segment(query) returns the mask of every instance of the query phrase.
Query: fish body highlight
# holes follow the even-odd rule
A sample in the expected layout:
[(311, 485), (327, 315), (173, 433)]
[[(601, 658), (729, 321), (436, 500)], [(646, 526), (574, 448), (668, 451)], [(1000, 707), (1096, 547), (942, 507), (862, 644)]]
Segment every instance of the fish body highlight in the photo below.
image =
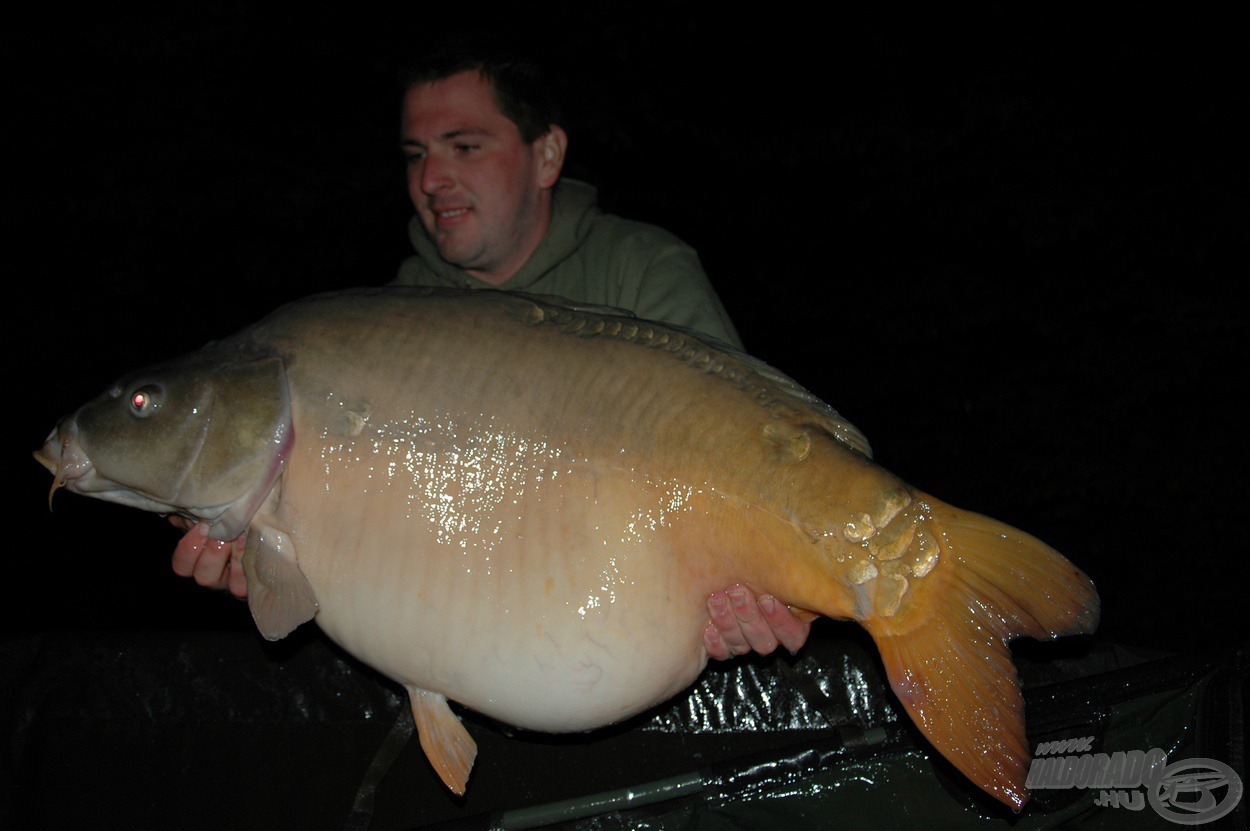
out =
[(127, 377), (59, 424), (37, 457), (66, 489), (210, 523), (210, 536), (228, 540), (249, 529), (244, 559), (250, 608), (263, 635), (278, 639), (311, 618), (343, 648), (408, 689), (423, 747), (447, 786), (463, 794), (476, 751), (447, 702), (452, 700), (519, 727), (552, 732), (584, 731), (620, 721), (672, 696), (695, 680), (708, 659), (701, 644), (707, 594), (738, 582), (772, 594), (797, 610), (857, 621), (873, 635), (898, 698), (930, 742), (975, 783), (1011, 807), (1022, 806), (1028, 757), (1019, 687), (1006, 642), (1021, 635), (1043, 638), (1094, 630), (1098, 599), (1089, 578), (1043, 542), (994, 520), (952, 507), (911, 487), (872, 462), (865, 437), (829, 407), (774, 368), (695, 333), (565, 301), (499, 292), (388, 288), (337, 292), (288, 304), (256, 325), (184, 358)]

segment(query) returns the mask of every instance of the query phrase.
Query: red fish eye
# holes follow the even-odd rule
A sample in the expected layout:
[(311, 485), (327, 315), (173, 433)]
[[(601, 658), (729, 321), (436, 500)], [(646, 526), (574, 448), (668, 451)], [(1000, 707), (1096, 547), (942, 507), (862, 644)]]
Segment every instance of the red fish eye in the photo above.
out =
[(132, 413), (137, 416), (146, 417), (159, 405), (161, 392), (160, 387), (150, 386), (144, 386), (135, 390), (130, 394), (129, 401)]

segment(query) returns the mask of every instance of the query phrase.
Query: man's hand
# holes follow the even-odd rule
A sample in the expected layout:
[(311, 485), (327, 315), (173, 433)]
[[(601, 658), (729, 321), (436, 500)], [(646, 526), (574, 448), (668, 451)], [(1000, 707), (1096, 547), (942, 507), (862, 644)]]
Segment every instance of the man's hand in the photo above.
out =
[(758, 597), (750, 589), (741, 585), (736, 585), (723, 592), (715, 592), (709, 596), (707, 604), (711, 621), (704, 631), (703, 641), (706, 650), (713, 659), (722, 660), (753, 651), (767, 656), (780, 644), (793, 654), (803, 645), (809, 633), (811, 620), (817, 615), (802, 611), (796, 613), (767, 593)]
[(176, 547), (172, 560), (172, 566), (175, 573), (184, 577), (193, 577), (200, 586), (217, 589), (227, 589), (236, 597), (243, 598), (247, 595), (246, 580), (241, 560), (246, 540), (246, 532), (231, 541), (212, 540), (207, 537), (207, 525), (203, 523), (193, 525), (183, 517), (169, 517), (174, 525), (187, 531)]

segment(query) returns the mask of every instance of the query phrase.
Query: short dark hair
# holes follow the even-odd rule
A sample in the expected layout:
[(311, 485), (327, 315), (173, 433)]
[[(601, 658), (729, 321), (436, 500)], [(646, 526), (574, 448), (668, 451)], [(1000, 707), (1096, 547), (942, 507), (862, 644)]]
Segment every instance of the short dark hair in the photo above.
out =
[(415, 86), (442, 80), (465, 71), (477, 71), (490, 85), (500, 111), (516, 125), (525, 144), (531, 143), (549, 131), (551, 126), (561, 124), (562, 115), (551, 80), (537, 63), (514, 50), (496, 43), (480, 41), (455, 41), (440, 45), (407, 68), (401, 76), (404, 92)]

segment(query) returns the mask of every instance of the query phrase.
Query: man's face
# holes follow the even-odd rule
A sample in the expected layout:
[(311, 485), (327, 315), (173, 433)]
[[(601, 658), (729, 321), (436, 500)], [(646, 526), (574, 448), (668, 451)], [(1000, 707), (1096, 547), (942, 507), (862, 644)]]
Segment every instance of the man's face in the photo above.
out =
[(431, 83), (414, 86), (405, 94), (402, 116), (402, 146), (408, 158), (408, 192), (420, 219), (444, 259), (489, 282), (499, 284), (519, 270), (541, 239), (550, 221), (550, 189), (559, 174), (559, 163), (552, 173), (546, 136), (525, 144), (516, 125), (497, 108), (489, 83), (473, 70)]

